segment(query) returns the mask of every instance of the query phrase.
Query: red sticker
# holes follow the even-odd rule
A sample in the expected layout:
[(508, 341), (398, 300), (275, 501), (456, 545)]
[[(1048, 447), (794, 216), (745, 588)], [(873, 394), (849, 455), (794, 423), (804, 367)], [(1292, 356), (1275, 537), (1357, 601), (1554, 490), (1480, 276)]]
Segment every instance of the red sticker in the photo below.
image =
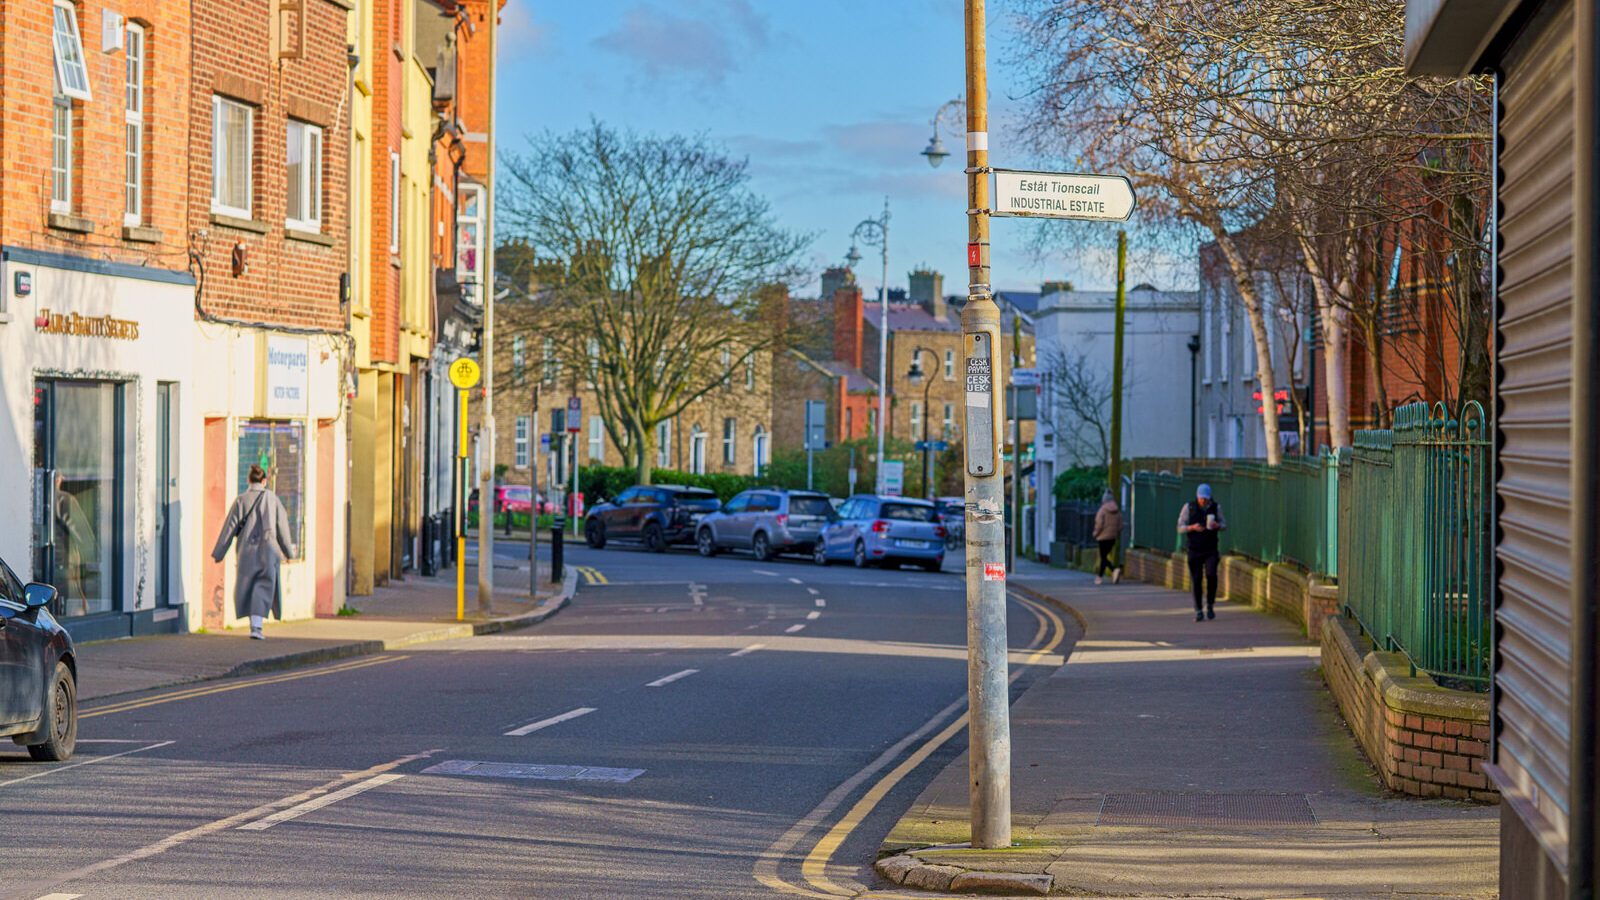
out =
[(984, 568), (983, 577), (985, 581), (1004, 581), (1006, 576), (1004, 563), (985, 563)]
[(970, 243), (968, 246), (968, 265), (973, 267), (981, 265), (981, 258), (980, 245), (976, 243)]

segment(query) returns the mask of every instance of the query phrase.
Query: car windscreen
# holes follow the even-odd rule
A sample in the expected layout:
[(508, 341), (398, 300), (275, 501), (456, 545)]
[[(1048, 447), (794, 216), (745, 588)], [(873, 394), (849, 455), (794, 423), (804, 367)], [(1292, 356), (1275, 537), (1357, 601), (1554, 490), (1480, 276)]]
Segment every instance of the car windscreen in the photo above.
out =
[(514, 500), (527, 501), (532, 500), (532, 491), (530, 487), (522, 486), (509, 486), (504, 489), (506, 498)]
[(889, 520), (924, 522), (937, 522), (937, 511), (931, 506), (927, 506), (898, 503), (884, 503), (879, 517)]
[(807, 516), (826, 517), (832, 513), (833, 507), (827, 498), (812, 496), (805, 497), (797, 496), (790, 496), (789, 514), (795, 516)]
[(693, 509), (710, 511), (719, 509), (721, 505), (716, 495), (708, 492), (700, 493), (679, 492), (675, 498), (678, 505)]

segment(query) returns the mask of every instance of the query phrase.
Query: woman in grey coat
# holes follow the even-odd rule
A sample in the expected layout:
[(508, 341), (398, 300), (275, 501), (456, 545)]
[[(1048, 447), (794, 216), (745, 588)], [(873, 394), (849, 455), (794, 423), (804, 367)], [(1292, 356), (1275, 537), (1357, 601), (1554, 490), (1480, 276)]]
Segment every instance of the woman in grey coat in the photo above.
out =
[(288, 515), (281, 501), (265, 486), (266, 472), (256, 464), (249, 469), (247, 490), (235, 499), (213, 550), (213, 559), (221, 563), (236, 536), (239, 543), (235, 596), (235, 614), (239, 617), (249, 616), (252, 639), (263, 640), (263, 621), (269, 613), (281, 619), (278, 582), (280, 562), (296, 555), (288, 521)]

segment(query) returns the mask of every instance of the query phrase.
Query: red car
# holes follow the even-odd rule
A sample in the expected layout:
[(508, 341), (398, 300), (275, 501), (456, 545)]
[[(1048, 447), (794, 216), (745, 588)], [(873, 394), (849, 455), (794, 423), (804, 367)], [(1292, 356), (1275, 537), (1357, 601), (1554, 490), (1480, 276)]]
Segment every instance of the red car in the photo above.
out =
[[(531, 487), (524, 485), (502, 485), (495, 488), (495, 525), (504, 526), (507, 514), (511, 517), (512, 524), (522, 527), (527, 527), (533, 515), (534, 495)], [(478, 492), (474, 491), (468, 499), (468, 522), (475, 527), (478, 519)], [(539, 502), (540, 514), (554, 513), (554, 505), (540, 497)]]

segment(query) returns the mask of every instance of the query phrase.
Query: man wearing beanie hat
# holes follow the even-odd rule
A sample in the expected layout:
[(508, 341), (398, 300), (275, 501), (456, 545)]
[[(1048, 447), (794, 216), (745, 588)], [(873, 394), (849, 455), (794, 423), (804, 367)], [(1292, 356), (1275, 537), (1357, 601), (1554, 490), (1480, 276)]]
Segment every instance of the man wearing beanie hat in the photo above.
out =
[[(1217, 592), (1218, 567), (1220, 560), (1218, 533), (1228, 528), (1219, 506), (1212, 497), (1211, 486), (1203, 483), (1197, 487), (1195, 501), (1185, 504), (1178, 515), (1177, 532), (1185, 534), (1190, 578), (1197, 622), (1214, 618), (1214, 603)], [(1202, 581), (1206, 583), (1202, 595)]]

